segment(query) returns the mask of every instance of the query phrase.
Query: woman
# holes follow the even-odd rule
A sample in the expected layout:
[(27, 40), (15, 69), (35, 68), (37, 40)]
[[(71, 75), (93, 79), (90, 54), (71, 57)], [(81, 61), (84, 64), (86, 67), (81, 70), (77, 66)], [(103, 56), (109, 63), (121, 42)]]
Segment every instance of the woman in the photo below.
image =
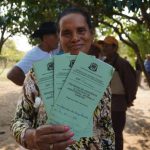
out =
[[(80, 141), (76, 141), (72, 140), (74, 133), (71, 132), (69, 127), (65, 125), (45, 125), (47, 119), (45, 110), (42, 103), (37, 110), (34, 106), (35, 100), (38, 95), (40, 97), (34, 74), (33, 72), (30, 72), (26, 79), (24, 83), (24, 93), (21, 99), (21, 101), (17, 108), (16, 116), (12, 124), (12, 128), (13, 134), (18, 142), (25, 147), (29, 149), (48, 150), (52, 149), (53, 150), (58, 150), (58, 149), (62, 150), (66, 149), (71, 150), (95, 150), (93, 149), (102, 150), (109, 150), (113, 149), (114, 139), (114, 135), (113, 130), (111, 125), (110, 112), (110, 94), (108, 88), (106, 91), (102, 99), (99, 104), (95, 110), (93, 119), (94, 133), (94, 137), (88, 138), (85, 137), (80, 139)], [(77, 54), (81, 51), (88, 54), (93, 40), (93, 35), (91, 21), (89, 15), (84, 11), (77, 8), (71, 8), (64, 11), (61, 15), (58, 20), (58, 32), (61, 46), (65, 53), (69, 52), (72, 54)]]

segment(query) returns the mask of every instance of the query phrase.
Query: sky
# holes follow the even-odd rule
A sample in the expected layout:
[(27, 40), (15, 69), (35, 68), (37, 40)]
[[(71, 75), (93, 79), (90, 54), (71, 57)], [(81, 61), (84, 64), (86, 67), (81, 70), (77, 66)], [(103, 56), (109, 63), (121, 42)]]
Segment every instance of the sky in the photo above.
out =
[(26, 52), (30, 50), (32, 47), (33, 46), (29, 44), (28, 41), (28, 40), (25, 36), (21, 35), (20, 36), (16, 35), (11, 38), (15, 43), (18, 50)]

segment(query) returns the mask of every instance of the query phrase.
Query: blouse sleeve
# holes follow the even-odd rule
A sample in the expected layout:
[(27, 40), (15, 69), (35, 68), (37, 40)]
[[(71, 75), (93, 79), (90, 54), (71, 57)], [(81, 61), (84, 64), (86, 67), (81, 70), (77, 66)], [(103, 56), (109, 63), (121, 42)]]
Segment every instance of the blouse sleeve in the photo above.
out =
[(32, 73), (29, 73), (26, 78), (24, 83), (23, 90), (22, 94), (19, 99), (16, 111), (15, 116), (11, 123), (11, 130), (17, 142), (21, 144), (22, 146), (26, 147), (23, 138), (24, 138), (24, 134), (26, 130), (26, 129), (30, 128), (34, 128), (36, 124), (36, 118), (37, 112), (33, 105), (35, 100), (35, 97), (39, 95), (39, 93), (36, 85), (35, 84), (34, 80), (32, 76)]
[(115, 149), (114, 146), (114, 142), (115, 144), (114, 139), (115, 141), (114, 136), (114, 132), (112, 127), (111, 112), (111, 98), (110, 89), (108, 88), (104, 94), (104, 95), (96, 109), (94, 113), (94, 132), (97, 142), (102, 143), (99, 145), (101, 145), (103, 149), (107, 149), (111, 150)]

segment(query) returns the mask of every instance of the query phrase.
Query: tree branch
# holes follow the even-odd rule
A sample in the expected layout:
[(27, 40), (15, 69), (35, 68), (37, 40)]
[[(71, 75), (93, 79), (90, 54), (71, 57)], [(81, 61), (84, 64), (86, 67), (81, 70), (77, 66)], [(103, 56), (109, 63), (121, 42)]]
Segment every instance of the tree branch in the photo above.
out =
[[(115, 27), (109, 23), (105, 21), (101, 20), (100, 21), (101, 23), (107, 26), (109, 26), (109, 27), (114, 29), (114, 30), (118, 35), (121, 41), (122, 41), (126, 44), (133, 48), (137, 47), (137, 43), (136, 45), (125, 31), (124, 33), (124, 29), (121, 33), (119, 30), (119, 28)], [(123, 34), (125, 34), (128, 39), (129, 40), (125, 40), (122, 35)]]
[(4, 25), (2, 29), (1, 34), (0, 40), (3, 41), (4, 41), (4, 36), (6, 29), (6, 25)]
[[(116, 19), (112, 18), (113, 21), (120, 25), (121, 31), (120, 33), (125, 34), (129, 41), (134, 45), (136, 45), (127, 33), (124, 28), (121, 22)], [(119, 32), (119, 29), (118, 30)]]
[(143, 22), (142, 17), (141, 20), (139, 18), (135, 17), (132, 16), (132, 17), (119, 12), (115, 11), (113, 11), (113, 15), (116, 15), (124, 17), (127, 19), (133, 20), (140, 24), (144, 23)]
[(8, 38), (12, 36), (11, 34), (9, 35), (3, 40), (4, 44), (6, 41), (7, 39), (8, 41)]
[(147, 25), (150, 31), (150, 14), (147, 13), (147, 9), (145, 5), (144, 4), (143, 2), (141, 6), (142, 7), (140, 7), (143, 19)]

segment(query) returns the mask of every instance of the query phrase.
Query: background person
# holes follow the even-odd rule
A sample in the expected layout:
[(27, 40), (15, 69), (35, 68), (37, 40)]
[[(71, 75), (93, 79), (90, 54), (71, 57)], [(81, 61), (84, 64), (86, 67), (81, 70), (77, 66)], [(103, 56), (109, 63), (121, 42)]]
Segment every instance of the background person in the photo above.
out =
[(146, 58), (144, 62), (144, 65), (145, 69), (149, 75), (150, 77), (150, 54), (148, 54), (147, 53)]
[(89, 54), (93, 55), (97, 58), (101, 60), (104, 60), (105, 58), (103, 55), (103, 50), (102, 52), (103, 45), (103, 41), (101, 40), (97, 40), (99, 41), (95, 41), (92, 45), (91, 52), (90, 50)]
[(133, 100), (135, 99), (137, 87), (136, 82), (136, 75), (135, 71), (128, 61), (119, 56), (118, 52), (117, 54), (118, 48), (118, 41), (112, 36), (108, 36), (104, 39), (103, 52), (106, 57), (105, 62), (109, 63), (110, 64), (115, 68), (115, 72), (113, 77), (111, 81), (112, 98), (111, 99), (111, 112), (112, 118), (113, 128), (115, 132), (115, 150), (123, 150), (123, 131), (125, 126), (126, 120), (126, 113), (127, 107), (129, 107), (133, 105)]
[[(47, 119), (46, 114), (42, 100), (40, 106), (36, 109), (34, 108), (35, 98), (40, 95), (38, 87), (35, 79), (34, 72), (29, 72), (24, 83), (23, 92), (24, 92), (21, 98), (21, 102), (18, 105), (16, 112), (16, 114), (11, 127), (13, 134), (16, 139), (20, 144), (29, 149), (48, 150), (52, 149), (55, 150), (61, 149), (60, 150), (68, 149), (67, 150), (114, 150), (114, 133), (112, 127), (111, 121), (110, 106), (110, 99), (111, 97), (109, 89), (107, 89), (95, 110), (93, 116), (93, 132), (94, 136), (89, 138), (85, 137), (81, 138), (80, 140), (76, 142), (72, 140), (72, 136), (74, 135), (66, 125), (60, 125), (62, 126), (54, 125), (45, 125)], [(65, 53), (69, 52), (72, 54), (77, 55), (81, 51), (88, 54), (90, 50), (92, 44), (93, 38), (93, 32), (90, 17), (88, 13), (80, 9), (76, 8), (69, 8), (62, 13), (58, 20), (58, 33), (60, 41), (61, 47)]]
[(23, 59), (22, 59), (8, 72), (7, 77), (7, 78), (13, 82), (18, 85), (23, 85), (23, 84), (25, 77), (26, 73), (31, 69), (33, 63), (36, 61), (40, 60), (44, 58), (51, 57), (51, 56), (56, 54), (60, 50), (56, 49), (58, 45), (57, 28), (55, 23), (50, 21), (48, 22), (44, 22), (44, 23), (40, 25), (39, 29), (38, 29), (32, 34), (32, 38), (39, 38), (40, 40), (40, 41), (39, 45), (34, 47), (34, 48), (27, 52), (27, 53)]

